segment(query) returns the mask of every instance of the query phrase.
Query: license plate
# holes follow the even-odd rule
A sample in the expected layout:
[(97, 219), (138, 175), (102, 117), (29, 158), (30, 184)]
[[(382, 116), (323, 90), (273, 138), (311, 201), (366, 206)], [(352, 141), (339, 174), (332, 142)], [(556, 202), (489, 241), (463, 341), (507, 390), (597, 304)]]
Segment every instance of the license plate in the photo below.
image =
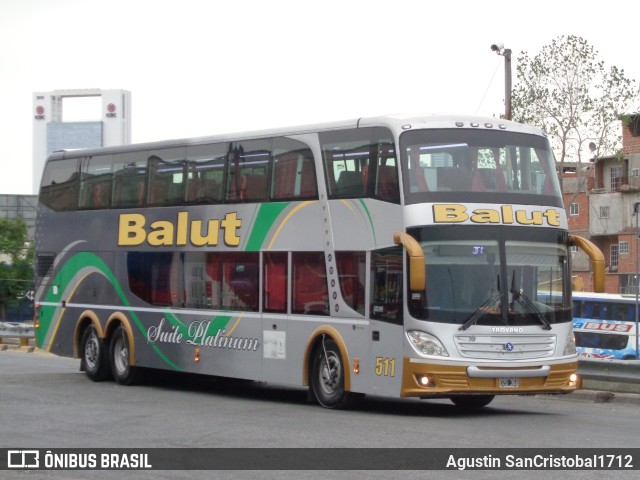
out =
[(499, 378), (499, 387), (502, 388), (515, 388), (519, 387), (519, 378), (515, 377), (507, 377), (503, 378)]

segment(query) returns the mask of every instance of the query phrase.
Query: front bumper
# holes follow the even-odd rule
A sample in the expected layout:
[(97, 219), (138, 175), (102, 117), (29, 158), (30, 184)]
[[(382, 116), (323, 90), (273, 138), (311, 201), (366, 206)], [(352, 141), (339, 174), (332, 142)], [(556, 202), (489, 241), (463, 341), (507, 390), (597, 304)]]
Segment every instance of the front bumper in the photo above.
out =
[[(401, 397), (447, 397), (460, 394), (520, 395), (527, 394), (568, 394), (581, 387), (581, 380), (572, 381), (571, 376), (577, 373), (578, 361), (548, 365), (528, 366), (485, 366), (475, 367), (468, 365), (440, 364), (426, 363), (405, 357), (403, 361), (403, 375), (401, 393)], [(517, 379), (517, 386), (501, 386), (501, 379)], [(420, 382), (426, 376), (429, 380), (426, 385)]]

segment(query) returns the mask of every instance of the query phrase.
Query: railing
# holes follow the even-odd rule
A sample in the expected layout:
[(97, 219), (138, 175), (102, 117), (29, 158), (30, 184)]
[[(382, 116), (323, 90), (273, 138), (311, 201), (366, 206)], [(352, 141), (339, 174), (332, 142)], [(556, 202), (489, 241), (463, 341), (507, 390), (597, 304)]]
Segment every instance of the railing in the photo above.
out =
[(29, 340), (35, 338), (35, 334), (34, 325), (30, 323), (6, 322), (0, 322), (0, 344), (2, 344), (2, 338), (15, 338), (19, 339), (20, 346), (28, 346)]
[(578, 374), (583, 378), (583, 388), (594, 390), (605, 390), (614, 392), (640, 393), (640, 360), (617, 360), (580, 358), (578, 365)]
[(619, 192), (623, 193), (628, 192), (636, 192), (640, 191), (640, 176), (625, 176), (621, 177), (617, 177), (611, 180), (611, 185), (607, 188), (593, 188), (590, 193), (597, 194), (614, 193)]

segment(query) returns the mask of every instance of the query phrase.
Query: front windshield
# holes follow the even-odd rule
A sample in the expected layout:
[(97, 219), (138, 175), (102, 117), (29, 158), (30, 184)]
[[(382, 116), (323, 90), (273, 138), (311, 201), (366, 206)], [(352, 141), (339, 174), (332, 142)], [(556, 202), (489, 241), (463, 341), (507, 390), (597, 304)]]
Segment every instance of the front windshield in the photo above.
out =
[(512, 200), (518, 203), (527, 203), (525, 195), (546, 195), (559, 197), (559, 187), (552, 154), (547, 139), (543, 136), (494, 130), (448, 129), (426, 129), (404, 132), (401, 137), (401, 157), (406, 203), (413, 203), (441, 197), (448, 192), (471, 192), (482, 195), (486, 198), (488, 194), (514, 194), (521, 198)]
[(420, 243), (425, 256), (427, 281), (425, 303), (410, 305), (412, 316), (430, 321), (459, 324), (465, 330), (475, 325), (515, 326), (536, 325), (548, 330), (553, 323), (570, 321), (570, 298), (568, 294), (569, 271), (566, 246), (560, 241), (550, 242), (548, 238), (538, 241), (479, 238), (468, 239), (478, 227), (466, 227), (466, 235), (445, 235), (450, 238), (429, 238), (428, 233)]

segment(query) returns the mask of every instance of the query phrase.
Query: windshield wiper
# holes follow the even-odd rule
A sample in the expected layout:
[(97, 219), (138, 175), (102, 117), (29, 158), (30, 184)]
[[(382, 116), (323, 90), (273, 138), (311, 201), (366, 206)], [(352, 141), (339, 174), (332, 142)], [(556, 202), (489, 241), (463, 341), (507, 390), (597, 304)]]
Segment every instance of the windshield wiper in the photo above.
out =
[(512, 283), (510, 292), (512, 295), (512, 299), (511, 310), (513, 310), (513, 302), (517, 301), (525, 308), (525, 312), (533, 312), (539, 320), (543, 326), (541, 327), (545, 330), (551, 330), (551, 325), (533, 301), (532, 301), (523, 293), (522, 289), (518, 290), (515, 286), (515, 271), (513, 272)]
[(471, 315), (459, 329), (464, 331), (474, 324), (482, 317), (486, 314), (496, 312), (496, 310), (499, 310), (499, 306), (501, 301), (500, 286), (499, 274), (497, 278), (497, 284), (498, 286), (497, 291), (499, 292), (490, 297), (471, 314)]
[(465, 330), (476, 323), (481, 317), (488, 313), (496, 312), (496, 305), (499, 306), (501, 298), (501, 295), (498, 293), (488, 299), (480, 306), (476, 309), (473, 313), (459, 329), (460, 330)]

